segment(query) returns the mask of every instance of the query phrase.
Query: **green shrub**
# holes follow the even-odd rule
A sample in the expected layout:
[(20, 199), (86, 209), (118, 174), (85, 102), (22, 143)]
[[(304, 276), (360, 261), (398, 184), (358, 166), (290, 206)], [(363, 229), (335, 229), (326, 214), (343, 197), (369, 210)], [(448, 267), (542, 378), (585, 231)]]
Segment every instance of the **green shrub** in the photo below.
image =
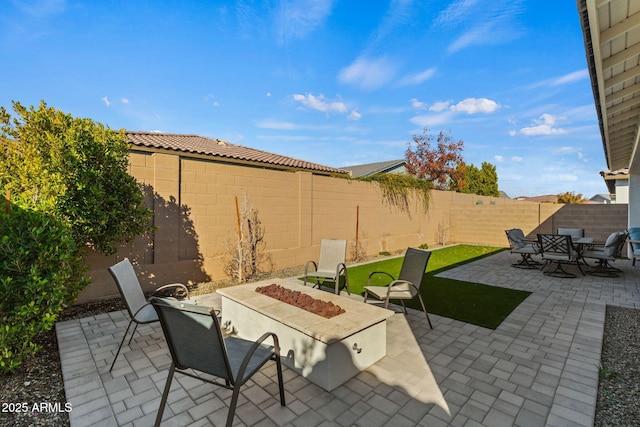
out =
[(57, 317), (67, 302), (75, 300), (79, 291), (87, 281), (81, 277), (84, 269), (69, 226), (59, 221), (30, 210), (23, 210), (13, 206), (9, 214), (0, 213), (0, 374), (12, 372), (22, 363), (23, 359), (34, 354), (39, 348), (33, 341), (36, 335), (53, 327)]
[(419, 245), (419, 248), (425, 250), (427, 250), (429, 247), (427, 243), (422, 243), (424, 244)]

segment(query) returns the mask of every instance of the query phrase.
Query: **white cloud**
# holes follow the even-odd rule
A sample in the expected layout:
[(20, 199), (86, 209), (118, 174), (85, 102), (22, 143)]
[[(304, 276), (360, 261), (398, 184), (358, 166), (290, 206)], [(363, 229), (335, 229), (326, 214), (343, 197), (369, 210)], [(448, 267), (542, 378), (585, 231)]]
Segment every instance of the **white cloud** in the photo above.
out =
[(589, 78), (589, 74), (587, 69), (577, 71), (573, 72), (560, 77), (556, 79), (551, 82), (551, 86), (555, 86), (572, 83), (581, 80)]
[(108, 108), (111, 104), (111, 103), (108, 98), (109, 97), (105, 96), (100, 99), (105, 103), (105, 104)]
[(457, 112), (463, 112), (467, 114), (486, 113), (491, 113), (497, 110), (499, 106), (495, 101), (485, 98), (467, 98), (450, 107), (451, 110)]
[(294, 100), (299, 102), (303, 105), (310, 108), (323, 112), (328, 113), (347, 113), (347, 106), (342, 102), (328, 102), (325, 97), (321, 94), (317, 97), (311, 94), (304, 95), (298, 94), (294, 94), (293, 97)]
[(439, 114), (428, 114), (416, 116), (410, 119), (411, 122), (422, 127), (429, 127), (439, 125), (450, 121), (454, 114), (452, 111), (446, 111)]
[(448, 26), (454, 24), (456, 24), (467, 16), (472, 8), (479, 0), (458, 0), (453, 2), (444, 10), (439, 14), (436, 20), (436, 24), (442, 26)]
[(500, 155), (496, 155), (495, 154), (494, 159), (496, 162), (500, 162), (504, 161), (504, 157)]
[(466, 30), (449, 46), (448, 51), (454, 53), (471, 46), (493, 45), (502, 44), (519, 37), (523, 34), (522, 26), (517, 19), (523, 10), (522, 1), (518, 0), (494, 0), (490, 2), (480, 2), (476, 0), (458, 0), (453, 3), (442, 12), (435, 22), (436, 25), (449, 28), (460, 27)]
[(430, 68), (428, 69), (416, 74), (408, 75), (402, 78), (399, 83), (401, 85), (418, 85), (431, 78), (435, 74), (436, 68)]
[(121, 102), (124, 104), (129, 104), (130, 102), (128, 98), (123, 98), (125, 97), (121, 98)]
[(560, 135), (569, 133), (566, 130), (556, 126), (558, 123), (558, 117), (547, 113), (543, 113), (538, 119), (534, 120), (534, 124), (530, 126), (524, 127), (519, 130), (519, 133), (528, 136), (551, 135)]
[(326, 130), (332, 127), (331, 126), (325, 125), (313, 125), (299, 124), (291, 122), (285, 121), (281, 121), (270, 119), (259, 119), (254, 121), (256, 127), (264, 129), (281, 130)]
[(350, 65), (344, 68), (339, 72), (338, 79), (341, 83), (346, 84), (353, 85), (365, 90), (371, 90), (376, 89), (385, 85), (392, 79), (396, 72), (396, 66), (391, 61), (384, 57), (376, 59), (370, 59), (359, 57)]
[(522, 162), (523, 158), (520, 156), (512, 156), (511, 159), (512, 162), (516, 162), (517, 163)]
[(362, 114), (355, 110), (354, 110), (346, 117), (350, 120), (354, 120), (356, 121), (361, 119), (362, 115)]
[(570, 146), (563, 146), (553, 150), (553, 153), (556, 154), (572, 154), (576, 152), (577, 152), (577, 148)]
[(330, 15), (333, 4), (333, 0), (286, 0), (281, 1), (277, 11), (276, 24), (278, 34), (281, 43), (287, 42), (291, 39), (296, 38), (300, 39), (311, 33), (317, 28), (323, 25), (327, 17)]
[(433, 104), (429, 107), (429, 111), (433, 111), (438, 112), (443, 111), (449, 108), (450, 104), (450, 101), (441, 101)]
[(265, 119), (256, 121), (256, 127), (265, 129), (286, 130), (293, 130), (298, 128), (294, 123), (289, 122), (272, 120), (268, 119)]
[(420, 101), (416, 98), (411, 98), (410, 101), (413, 108), (418, 109), (424, 109), (426, 108), (426, 104), (425, 103)]

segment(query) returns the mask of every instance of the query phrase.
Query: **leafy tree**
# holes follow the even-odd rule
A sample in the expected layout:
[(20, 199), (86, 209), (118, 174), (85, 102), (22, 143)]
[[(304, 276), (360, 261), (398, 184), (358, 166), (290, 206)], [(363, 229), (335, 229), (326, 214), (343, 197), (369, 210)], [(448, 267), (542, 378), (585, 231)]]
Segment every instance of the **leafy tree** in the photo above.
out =
[(466, 166), (466, 170), (460, 191), (464, 193), (498, 197), (499, 196), (498, 183), (498, 178), (495, 165), (493, 165), (487, 162), (483, 162), (480, 170), (473, 164)]
[(115, 253), (117, 245), (150, 230), (150, 210), (145, 206), (143, 194), (139, 185), (133, 177), (128, 174), (128, 154), (129, 146), (123, 129), (117, 132), (89, 119), (75, 118), (68, 114), (49, 107), (42, 101), (37, 109), (32, 106), (27, 108), (13, 101), (14, 119), (4, 108), (0, 106), (0, 187), (11, 191), (13, 202), (23, 207), (50, 214), (70, 224), (75, 240), (79, 247), (88, 244), (94, 248), (107, 254)]
[(558, 199), (558, 203), (571, 204), (582, 204), (587, 202), (588, 201), (584, 199), (582, 194), (576, 194), (573, 192), (567, 192), (557, 195)]
[[(454, 141), (450, 134), (442, 131), (436, 136), (429, 133), (429, 129), (425, 128), (422, 135), (414, 135), (413, 143), (409, 143), (405, 154), (406, 168), (409, 173), (416, 177), (430, 180), (436, 189), (445, 190), (457, 190), (464, 176), (463, 160), (461, 153), (464, 145), (463, 141)], [(435, 140), (437, 147), (430, 147)]]
[(0, 213), (0, 296), (0, 367), (0, 374), (11, 372), (39, 348), (32, 340), (40, 332), (51, 329), (64, 306), (73, 302), (89, 281), (83, 275), (86, 269), (82, 256), (87, 245), (108, 254), (115, 253), (118, 244), (152, 229), (150, 219), (151, 211), (145, 207), (143, 191), (134, 178), (127, 173), (129, 145), (123, 131), (116, 132), (89, 119), (74, 118), (41, 102), (37, 109), (13, 102), (14, 117), (0, 106), (0, 189), (11, 191), (11, 204), (9, 211)]

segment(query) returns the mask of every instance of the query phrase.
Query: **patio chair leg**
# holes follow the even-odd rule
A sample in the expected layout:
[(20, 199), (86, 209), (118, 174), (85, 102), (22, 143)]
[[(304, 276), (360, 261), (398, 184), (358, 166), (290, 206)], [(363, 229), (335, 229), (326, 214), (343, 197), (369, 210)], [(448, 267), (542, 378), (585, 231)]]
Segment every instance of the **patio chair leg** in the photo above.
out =
[(403, 300), (400, 300), (402, 306), (404, 310), (405, 315), (408, 314), (406, 307)]
[(285, 399), (284, 386), (282, 369), (281, 362), (281, 358), (277, 353), (275, 356), (275, 360), (277, 369), (277, 373), (279, 386), (279, 390), (281, 406), (286, 406)]
[[(133, 322), (133, 318), (129, 323), (124, 335), (123, 336), (111, 366), (109, 370), (109, 372), (111, 372), (119, 355), (121, 351), (122, 346), (125, 340), (131, 326)], [(135, 327), (133, 333), (135, 333), (136, 328)], [(130, 338), (129, 343), (132, 342)], [(137, 328), (137, 324), (136, 322), (136, 326)]]
[(159, 427), (161, 422), (168, 395), (170, 387), (175, 370), (175, 365), (172, 361), (170, 368), (168, 376), (165, 385), (164, 391), (161, 400), (156, 419), (154, 426)]
[(433, 330), (432, 324), (430, 320), (429, 315), (426, 309), (422, 298), (419, 292), (418, 294), (419, 300), (421, 304), (423, 311), (424, 311), (428, 321), (431, 330), (432, 328)]
[(564, 270), (561, 263), (557, 262), (556, 265), (556, 269), (552, 271), (544, 271), (544, 274), (549, 276), (563, 278), (575, 278), (576, 276), (577, 275), (571, 273)]
[(226, 423), (226, 427), (232, 427), (234, 417), (238, 399), (239, 395), (240, 384), (236, 383), (233, 388), (232, 398), (231, 398), (228, 415)]

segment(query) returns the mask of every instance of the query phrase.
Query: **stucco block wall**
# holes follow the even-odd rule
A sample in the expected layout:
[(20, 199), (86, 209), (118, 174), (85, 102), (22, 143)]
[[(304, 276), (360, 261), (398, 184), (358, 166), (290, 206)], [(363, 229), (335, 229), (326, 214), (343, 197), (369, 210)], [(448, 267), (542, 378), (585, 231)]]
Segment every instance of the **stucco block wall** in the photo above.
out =
[(627, 228), (627, 205), (566, 205), (542, 204), (432, 190), (429, 210), (425, 213), (419, 200), (409, 197), (409, 213), (387, 204), (377, 184), (316, 175), (306, 172), (277, 171), (236, 164), (226, 164), (205, 159), (181, 156), (171, 152), (135, 152), (130, 154), (130, 173), (144, 185), (149, 206), (154, 210), (153, 221), (158, 230), (152, 235), (122, 247), (116, 257), (90, 253), (87, 257), (93, 282), (80, 296), (79, 302), (117, 296), (118, 291), (106, 268), (125, 257), (134, 260), (143, 288), (149, 289), (168, 283), (195, 283), (224, 278), (223, 255), (228, 243), (237, 233), (236, 199), (241, 209), (245, 197), (253, 208), (258, 210), (265, 232), (266, 249), (277, 269), (300, 265), (318, 257), (320, 241), (325, 238), (347, 239), (349, 243), (348, 256), (353, 252), (358, 224), (358, 241), (367, 254), (401, 251), (410, 246), (462, 243), (508, 246), (504, 230), (517, 227), (532, 237), (539, 232), (553, 232), (559, 227), (585, 227), (587, 235), (603, 241), (609, 233)]

